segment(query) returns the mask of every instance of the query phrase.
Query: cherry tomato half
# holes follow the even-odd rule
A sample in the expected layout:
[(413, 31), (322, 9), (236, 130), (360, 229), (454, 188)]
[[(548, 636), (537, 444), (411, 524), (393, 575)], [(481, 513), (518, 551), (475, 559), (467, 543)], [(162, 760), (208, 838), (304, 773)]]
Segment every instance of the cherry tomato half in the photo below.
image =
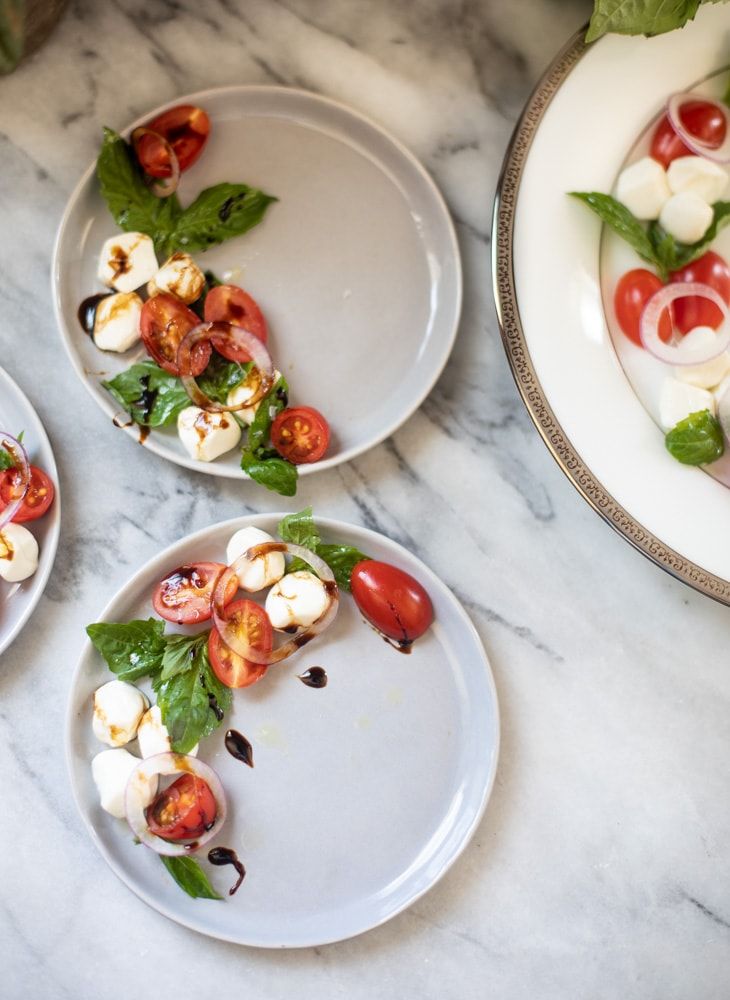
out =
[[(225, 322), (242, 327), (254, 335), (265, 344), (267, 342), (268, 334), (266, 321), (256, 301), (241, 288), (234, 285), (219, 285), (209, 291), (205, 299), (204, 306), (204, 319), (208, 322)], [(244, 364), (252, 359), (247, 351), (232, 346), (223, 339), (214, 338), (213, 343), (217, 351), (229, 360)]]
[[(55, 495), (55, 488), (49, 477), (40, 469), (30, 465), (31, 475), (29, 486), (21, 506), (12, 519), (14, 523), (21, 523), (36, 520), (43, 516), (48, 510), (53, 502)], [(19, 484), (20, 474), (16, 469), (10, 468), (0, 474), (0, 510), (4, 509), (17, 498), (21, 491)]]
[[(663, 285), (658, 276), (642, 267), (627, 272), (619, 279), (614, 295), (614, 306), (619, 325), (626, 336), (641, 347), (640, 322), (642, 313), (647, 302)], [(672, 320), (670, 310), (666, 309), (662, 315), (660, 323), (659, 334), (662, 341), (666, 343), (670, 341), (672, 334)]]
[[(210, 633), (208, 649), (212, 668), (216, 676), (222, 683), (231, 688), (240, 688), (250, 686), (261, 678), (266, 672), (268, 668), (266, 664), (259, 664), (244, 659), (224, 643), (215, 627)], [(247, 641), (261, 652), (269, 653), (273, 646), (273, 631), (265, 610), (249, 599), (241, 599), (227, 606), (226, 615), (229, 622), (233, 623), (237, 633), (247, 637)]]
[(358, 607), (366, 619), (385, 636), (403, 644), (410, 644), (429, 628), (434, 618), (433, 606), (427, 593), (421, 584), (406, 572), (388, 563), (372, 560), (364, 560), (355, 566), (351, 575), (351, 588), (353, 597)]
[[(689, 100), (680, 107), (679, 116), (684, 127), (694, 136), (714, 149), (719, 148), (725, 140), (727, 128), (726, 121), (720, 110), (711, 103), (700, 100)], [(655, 129), (651, 142), (650, 155), (666, 168), (676, 158), (694, 154), (683, 142), (672, 126), (666, 113)]]
[[(198, 562), (177, 568), (158, 584), (153, 596), (153, 605), (156, 612), (162, 619), (179, 624), (193, 624), (210, 620), (212, 613), (211, 598), (220, 575), (226, 567), (222, 564), (214, 562)], [(231, 601), (235, 595), (238, 588), (238, 580), (233, 576), (226, 590), (225, 598), (226, 602)]]
[[(210, 131), (210, 120), (203, 109), (190, 105), (180, 105), (166, 111), (148, 123), (145, 127), (163, 137), (170, 145), (178, 160), (180, 171), (184, 172), (197, 161), (207, 141)], [(172, 172), (168, 150), (154, 135), (145, 134), (138, 141), (135, 148), (141, 167), (148, 175), (158, 178), (169, 178)]]
[[(708, 285), (718, 293), (726, 303), (730, 303), (730, 269), (724, 259), (713, 251), (710, 251), (678, 271), (672, 273), (670, 277), (671, 282), (697, 282)], [(708, 299), (697, 296), (692, 296), (675, 300), (673, 307), (676, 326), (684, 334), (698, 326), (707, 326), (717, 329), (724, 320), (720, 309)]]
[(326, 418), (316, 409), (308, 407), (295, 407), (282, 410), (275, 419), (271, 427), (271, 441), (273, 446), (283, 458), (297, 465), (319, 461), (327, 451), (330, 439), (330, 430)]
[(192, 840), (202, 835), (215, 821), (217, 813), (217, 805), (210, 787), (202, 778), (186, 772), (165, 789), (157, 794), (144, 814), (151, 832), (165, 840), (176, 841)]
[[(188, 332), (200, 323), (199, 317), (176, 297), (166, 293), (161, 293), (147, 300), (143, 306), (140, 319), (140, 329), (142, 340), (149, 355), (164, 369), (175, 376), (180, 374), (177, 362), (177, 354), (180, 343)], [(201, 342), (193, 349), (193, 375), (198, 376), (204, 371), (211, 357), (212, 348), (209, 342)]]

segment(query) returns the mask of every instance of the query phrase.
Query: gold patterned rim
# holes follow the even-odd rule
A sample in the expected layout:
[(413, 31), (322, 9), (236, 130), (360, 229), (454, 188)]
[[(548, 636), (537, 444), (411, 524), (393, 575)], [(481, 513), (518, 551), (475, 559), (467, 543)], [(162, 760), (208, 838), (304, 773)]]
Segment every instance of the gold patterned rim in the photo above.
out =
[(516, 296), (513, 263), (514, 215), (521, 178), (532, 142), (545, 112), (560, 86), (587, 50), (584, 27), (568, 42), (536, 86), (516, 126), (506, 153), (495, 197), (492, 231), (492, 267), (494, 296), (503, 343), (515, 382), (528, 412), (547, 447), (562, 470), (583, 497), (599, 515), (637, 549), (667, 572), (696, 590), (730, 606), (730, 582), (707, 571), (667, 546), (640, 523), (606, 491), (574, 448), (555, 416), (536, 374), (523, 332)]

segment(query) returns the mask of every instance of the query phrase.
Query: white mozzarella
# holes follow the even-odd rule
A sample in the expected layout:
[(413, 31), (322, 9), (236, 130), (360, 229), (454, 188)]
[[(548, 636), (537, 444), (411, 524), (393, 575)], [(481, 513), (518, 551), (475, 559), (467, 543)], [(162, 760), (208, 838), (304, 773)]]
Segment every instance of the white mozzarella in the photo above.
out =
[[(237, 386), (228, 393), (227, 400), (227, 406), (237, 406), (250, 400), (258, 390), (261, 380), (259, 370), (253, 367), (242, 383)], [(236, 415), (244, 424), (251, 425), (258, 409), (261, 404), (261, 400), (252, 406), (236, 410)], [(282, 374), (275, 369), (272, 384), (276, 384)]]
[(702, 238), (713, 220), (713, 209), (700, 197), (691, 191), (686, 191), (672, 196), (664, 205), (659, 216), (660, 225), (677, 240), (684, 243), (694, 243)]
[(93, 335), (96, 346), (102, 350), (123, 353), (140, 340), (140, 319), (143, 305), (142, 300), (135, 292), (119, 292), (106, 297), (99, 302), (96, 310)]
[[(718, 356), (700, 365), (692, 366), (678, 366), (674, 369), (675, 377), (679, 380), (704, 389), (710, 389), (718, 385), (730, 371), (730, 353), (724, 352)], [(701, 326), (689, 331), (683, 339), (682, 343), (692, 347), (711, 347), (716, 340), (717, 334), (711, 327)]]
[(702, 198), (707, 204), (712, 204), (721, 198), (727, 185), (728, 176), (725, 170), (717, 163), (704, 157), (691, 155), (677, 158), (669, 165), (667, 172), (667, 178), (670, 189), (673, 194), (690, 191)]
[(231, 413), (209, 412), (195, 406), (190, 406), (183, 410), (178, 416), (178, 433), (184, 447), (193, 458), (206, 462), (211, 461), (237, 446), (241, 437), (241, 428)]
[(145, 234), (136, 232), (126, 232), (110, 238), (104, 244), (101, 252), (98, 270), (98, 277), (103, 284), (122, 292), (131, 292), (144, 285), (154, 276), (158, 269), (158, 265), (152, 239)]
[(643, 220), (653, 220), (657, 219), (665, 203), (671, 195), (665, 170), (660, 163), (650, 157), (645, 157), (621, 171), (617, 183), (616, 196), (632, 213), (637, 218)]
[(197, 300), (202, 293), (205, 282), (204, 274), (189, 254), (182, 252), (176, 252), (162, 265), (148, 284), (148, 294), (152, 296), (161, 292), (171, 294), (185, 303), (189, 304)]
[[(271, 552), (252, 560), (246, 560), (243, 568), (238, 570), (238, 577), (241, 588), (249, 592), (254, 593), (274, 584), (285, 575), (285, 558), (282, 552)], [(252, 546), (275, 541), (271, 535), (255, 527), (246, 527), (236, 532), (231, 538), (227, 547), (227, 561), (229, 565)]]
[[(171, 752), (172, 747), (167, 728), (162, 720), (161, 711), (158, 705), (154, 705), (145, 712), (140, 721), (137, 731), (138, 748), (142, 758), (146, 759), (157, 754)], [(188, 753), (195, 757), (198, 752), (198, 743)]]
[(663, 383), (660, 399), (660, 422), (665, 431), (669, 431), (690, 414), (705, 410), (709, 410), (714, 416), (715, 412), (715, 400), (713, 395), (706, 390), (673, 378), (667, 378)]
[(0, 577), (9, 582), (20, 582), (32, 576), (37, 571), (39, 550), (38, 544), (32, 533), (22, 525), (10, 522), (0, 532)]
[(266, 598), (265, 608), (274, 629), (284, 630), (293, 626), (309, 626), (320, 618), (328, 606), (329, 598), (322, 582), (313, 572), (302, 570), (286, 575), (272, 587)]
[[(99, 793), (101, 807), (113, 816), (121, 819), (125, 818), (125, 791), (131, 773), (139, 763), (139, 759), (123, 748), (104, 750), (92, 759), (92, 776)], [(144, 805), (149, 805), (155, 796), (158, 785), (157, 775), (150, 778), (141, 777), (140, 781), (144, 796)]]
[(713, 390), (713, 394), (717, 405), (719, 407), (720, 402), (725, 393), (730, 386), (730, 374), (727, 374), (722, 380)]
[(141, 718), (147, 707), (145, 696), (134, 685), (114, 679), (101, 687), (94, 693), (94, 707), (92, 725), (95, 736), (102, 742), (114, 747), (121, 747), (134, 739)]

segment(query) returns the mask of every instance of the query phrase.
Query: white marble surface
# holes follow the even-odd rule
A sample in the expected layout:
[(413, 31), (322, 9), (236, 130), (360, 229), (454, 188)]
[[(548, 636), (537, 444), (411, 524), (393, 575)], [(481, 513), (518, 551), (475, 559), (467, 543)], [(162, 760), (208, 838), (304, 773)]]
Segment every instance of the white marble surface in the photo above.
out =
[[(500, 159), (518, 109), (545, 63), (588, 13), (585, 0), (490, 0), (339, 3), (325, 0), (125, 0), (117, 4), (75, 0), (53, 40), (12, 77), (0, 80), (0, 357), (45, 420), (61, 469), (64, 533), (54, 576), (31, 625), (0, 662), (0, 995), (5, 999), (249, 996), (259, 999), (414, 998), (635, 998), (721, 1000), (730, 990), (730, 684), (726, 651), (728, 611), (681, 586), (637, 554), (593, 514), (568, 484), (537, 437), (517, 397), (500, 345), (491, 301), (487, 230)], [(302, 481), (299, 503), (382, 530), (415, 550), (464, 598), (492, 658), (502, 708), (503, 748), (494, 797), (472, 845), (445, 880), (399, 919), (356, 940), (305, 952), (256, 952), (203, 939), (148, 910), (113, 877), (88, 840), (70, 799), (62, 749), (62, 726), (69, 681), (87, 623), (144, 558), (181, 534), (245, 510), (279, 510), (283, 501), (244, 485), (183, 472), (121, 438), (75, 381), (53, 324), (48, 277), (51, 243), (67, 194), (94, 153), (100, 123), (120, 126), (159, 101), (215, 84), (277, 81), (340, 97), (383, 123), (417, 152), (443, 188), (458, 225), (467, 279), (464, 318), (454, 355), (432, 396), (394, 438), (347, 467)]]

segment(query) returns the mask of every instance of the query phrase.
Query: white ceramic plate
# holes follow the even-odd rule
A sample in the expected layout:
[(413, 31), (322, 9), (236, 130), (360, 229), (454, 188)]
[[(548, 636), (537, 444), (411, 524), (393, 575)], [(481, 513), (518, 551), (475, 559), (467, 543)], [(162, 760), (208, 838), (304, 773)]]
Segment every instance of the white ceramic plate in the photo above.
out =
[[(372, 531), (318, 518), (324, 537), (352, 544), (373, 557), (397, 564), (422, 581), (433, 601), (437, 621), (408, 656), (401, 655), (364, 624), (351, 598), (343, 593), (336, 623), (320, 638), (248, 689), (234, 692), (234, 707), (220, 730), (203, 743), (200, 756), (219, 772), (229, 799), (229, 817), (217, 842), (236, 849), (248, 872), (239, 894), (223, 903), (191, 899), (176, 886), (153, 851), (135, 846), (126, 824), (101, 811), (91, 776), (90, 760), (101, 748), (91, 733), (92, 692), (112, 676), (88, 641), (74, 676), (67, 720), (67, 756), (75, 799), (94, 842), (117, 875), (148, 904), (170, 918), (203, 933), (234, 942), (263, 947), (312, 946), (350, 937), (384, 922), (408, 906), (440, 878), (464, 848), (480, 820), (494, 781), (499, 741), (498, 703), (484, 647), (464, 610), (437, 576), (401, 546)], [(274, 533), (280, 515), (256, 515), (210, 527), (175, 544), (142, 568), (103, 611), (98, 620), (123, 621), (151, 615), (150, 595), (158, 580), (178, 564), (196, 560), (224, 560), (227, 539), (241, 526), (252, 524)], [(228, 725), (247, 735), (254, 747), (253, 771), (229, 756), (222, 743)], [(312, 665), (324, 666), (330, 680), (324, 689), (307, 688), (296, 676)], [(231, 869), (210, 869), (212, 881), (225, 892)]]
[[(256, 298), (268, 319), (273, 359), (290, 382), (292, 403), (315, 406), (327, 416), (334, 436), (326, 459), (299, 468), (303, 474), (345, 462), (386, 438), (415, 411), (429, 392), (447, 360), (456, 334), (461, 304), (461, 267), (453, 226), (441, 195), (424, 169), (404, 147), (376, 125), (341, 104), (306, 92), (279, 87), (237, 86), (184, 96), (169, 104), (192, 103), (205, 107), (212, 121), (211, 137), (199, 162), (184, 175), (179, 192), (185, 205), (203, 188), (222, 181), (244, 181), (279, 197), (258, 228), (198, 256), (200, 264), (221, 276), (227, 271)], [(100, 353), (79, 325), (76, 312), (82, 299), (100, 289), (95, 273), (103, 240), (118, 231), (103, 201), (91, 166), (70, 198), (57, 238), (53, 267), (53, 289), (57, 319), (67, 351), (79, 377), (108, 417), (120, 410), (99, 382), (129, 366), (136, 349), (123, 356)], [(237, 450), (209, 464), (189, 459), (173, 428), (151, 432), (145, 446), (180, 465), (223, 477), (244, 478)], [(139, 121), (147, 121), (165, 108), (156, 108)], [(136, 439), (137, 427), (126, 432)]]
[(599, 268), (601, 226), (586, 208), (565, 194), (572, 190), (611, 191), (624, 158), (673, 92), (689, 90), (730, 64), (730, 7), (704, 4), (695, 21), (681, 30), (651, 39), (608, 36), (586, 48), (578, 34), (553, 63), (528, 102), (507, 154), (494, 211), (494, 287), (505, 347), (519, 389), (532, 418), (557, 461), (588, 502), (630, 542), (669, 572), (705, 593), (730, 604), (730, 536), (723, 528), (730, 514), (730, 491), (700, 469), (680, 465), (665, 451), (662, 432), (633, 390), (615, 352), (603, 309)]
[(19, 584), (13, 584), (0, 580), (0, 654), (7, 648), (20, 632), (35, 608), (44, 590), (54, 562), (60, 532), (60, 505), (57, 471), (49, 440), (41, 423), (28, 399), (4, 370), (0, 367), (0, 429), (15, 436), (24, 431), (23, 441), (32, 463), (43, 469), (50, 477), (56, 487), (56, 496), (53, 506), (43, 518), (25, 525), (36, 537), (40, 548), (38, 569), (33, 576)]

